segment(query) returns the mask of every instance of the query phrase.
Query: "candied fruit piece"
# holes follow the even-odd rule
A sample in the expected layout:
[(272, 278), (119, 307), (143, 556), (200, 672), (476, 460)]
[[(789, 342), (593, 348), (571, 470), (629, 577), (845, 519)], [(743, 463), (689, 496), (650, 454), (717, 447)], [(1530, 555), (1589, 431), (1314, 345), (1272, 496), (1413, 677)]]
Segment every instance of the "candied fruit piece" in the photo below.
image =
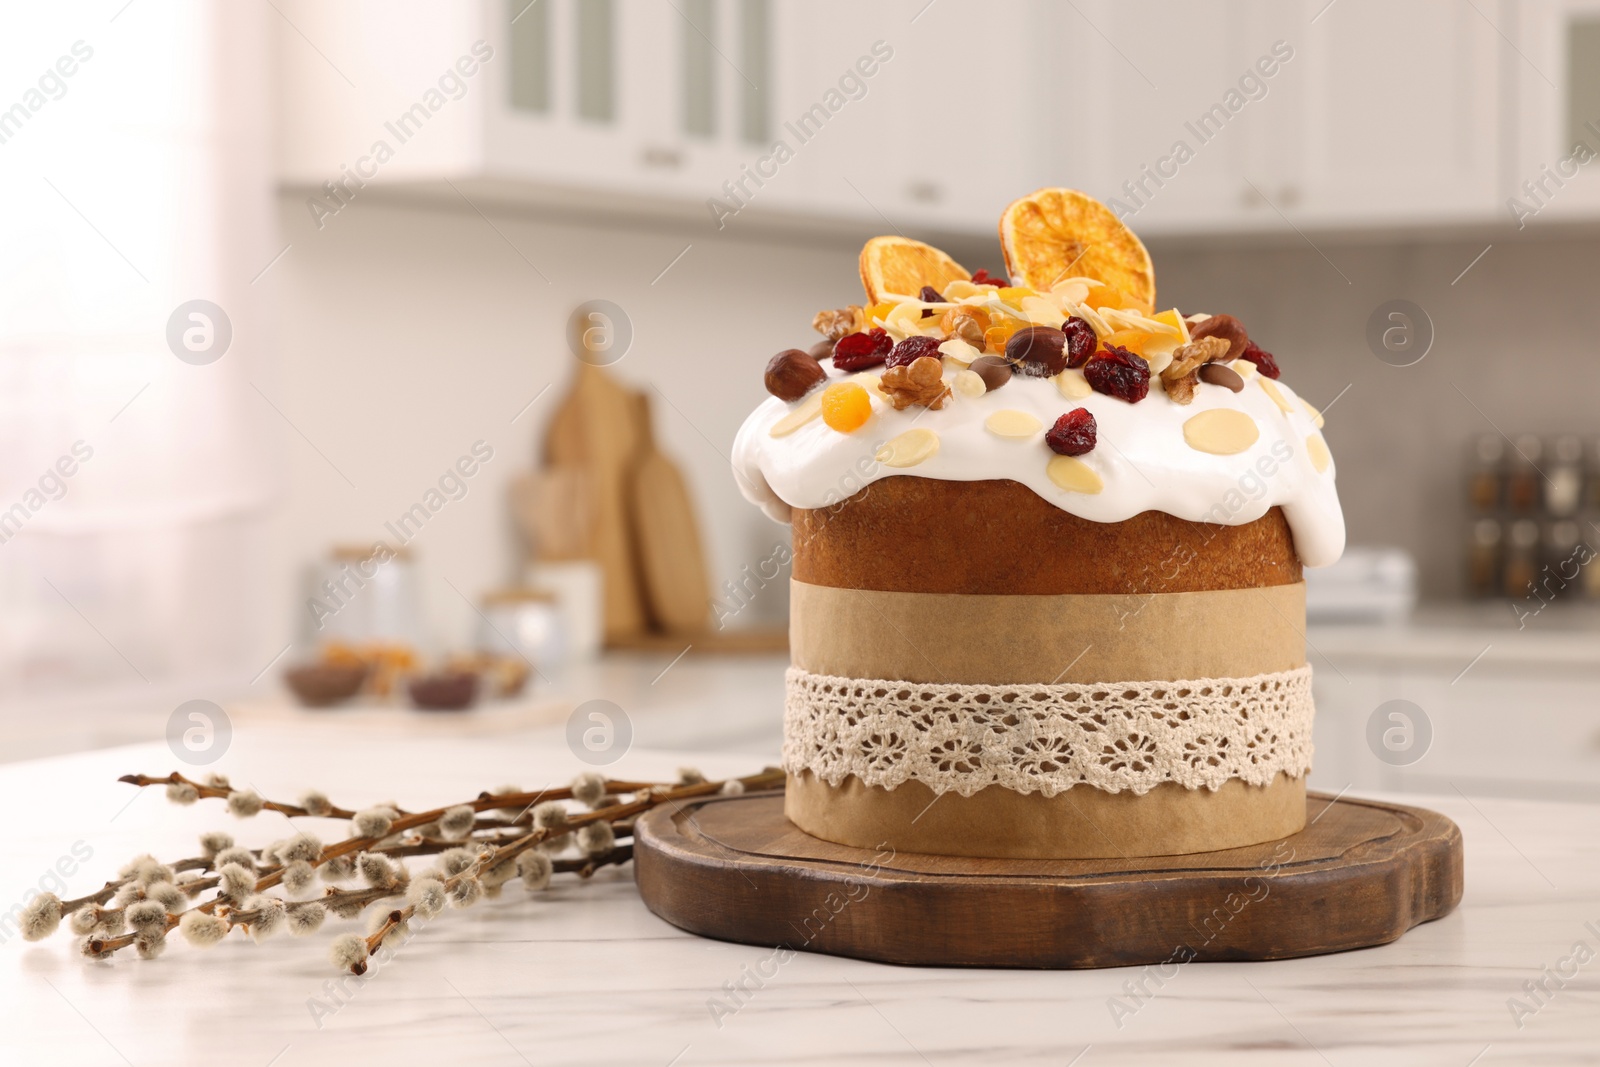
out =
[(1003, 317), (997, 324), (990, 327), (984, 331), (984, 335), (987, 351), (997, 354), (1003, 353), (1006, 345), (1010, 338), (1022, 325), (1019, 321), (1008, 317)]
[(1046, 443), (1057, 454), (1069, 456), (1081, 456), (1093, 450), (1097, 442), (1097, 424), (1092, 414), (1087, 409), (1079, 407), (1062, 415), (1046, 434)]
[(885, 366), (889, 368), (908, 366), (920, 358), (930, 356), (936, 360), (940, 360), (939, 346), (942, 342), (942, 338), (920, 335), (911, 335), (896, 343), (884, 361)]
[(1091, 286), (1088, 294), (1083, 302), (1087, 306), (1097, 310), (1103, 308), (1122, 309), (1128, 306), (1123, 295), (1116, 287), (1103, 283), (1096, 283)]
[(886, 319), (890, 312), (895, 308), (896, 304), (891, 302), (886, 302), (868, 306), (864, 310), (864, 322), (870, 328), (875, 321)]
[(998, 290), (997, 296), (1004, 303), (1020, 311), (1022, 310), (1022, 302), (1025, 298), (1038, 295), (1034, 290), (1024, 287), (1003, 287)]
[(1061, 328), (1066, 338), (1067, 368), (1079, 368), (1087, 362), (1098, 346), (1098, 337), (1092, 326), (1082, 317), (1073, 316), (1068, 318), (1063, 324)]
[(1187, 322), (1176, 308), (1164, 311), (1152, 316), (1153, 319), (1171, 327), (1178, 331), (1179, 344), (1186, 344), (1192, 339), (1189, 332)]
[(884, 328), (874, 328), (867, 331), (848, 334), (835, 343), (833, 351), (833, 363), (836, 368), (848, 371), (855, 371), (881, 364), (892, 350), (895, 343)]
[(1117, 345), (1143, 357), (1145, 346), (1152, 336), (1148, 332), (1131, 328), (1116, 331), (1105, 338), (1105, 345)]
[(843, 381), (830, 384), (823, 392), (821, 398), (823, 421), (831, 428), (842, 433), (854, 432), (867, 422), (871, 415), (871, 399), (866, 389), (856, 382)]
[(1004, 288), (1009, 286), (1009, 280), (1003, 276), (990, 274), (986, 269), (981, 268), (971, 276), (971, 282), (976, 285), (984, 285)]
[(1240, 355), (1241, 358), (1255, 365), (1260, 373), (1265, 377), (1273, 379), (1279, 379), (1281, 372), (1273, 354), (1262, 349), (1253, 341), (1248, 341)]
[(1149, 365), (1141, 356), (1117, 346), (1109, 346), (1099, 352), (1085, 364), (1083, 372), (1087, 381), (1097, 391), (1133, 403), (1143, 400), (1148, 394), (1150, 376)]

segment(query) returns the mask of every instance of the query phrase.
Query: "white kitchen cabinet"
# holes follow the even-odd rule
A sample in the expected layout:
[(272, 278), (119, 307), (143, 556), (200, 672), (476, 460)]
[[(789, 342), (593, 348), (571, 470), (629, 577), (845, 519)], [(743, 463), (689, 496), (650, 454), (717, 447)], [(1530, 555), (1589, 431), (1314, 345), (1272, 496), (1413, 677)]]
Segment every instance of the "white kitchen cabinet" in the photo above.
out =
[(1220, 0), (1179, 6), (1152, 0), (1082, 4), (1077, 47), (1099, 96), (1089, 110), (1087, 145), (1099, 158), (1092, 192), (1132, 207), (1137, 228), (1148, 233), (1286, 228), (1285, 217), (1299, 227), (1489, 220), (1497, 207), (1500, 137), (1501, 43), (1494, 26), (1467, 4), (1396, 4), (1382, 0), (1306, 0), (1302, 3)]
[[(1280, 115), (1282, 143), (1298, 143), (1294, 157), (1284, 161), (1283, 205), (1311, 224), (1489, 220), (1497, 207), (1502, 146), (1501, 94), (1505, 44), (1491, 21), (1500, 15), (1493, 3), (1394, 3), (1390, 0), (1339, 0), (1301, 30), (1297, 75), (1304, 80), (1300, 112)], [(1327, 0), (1309, 0), (1307, 10), (1323, 7)]]
[[(716, 195), (738, 206), (723, 190), (766, 152), (795, 81), (776, 38), (785, 13), (774, 0), (679, 0), (675, 3), (627, 3), (617, 0), (479, 0), (456, 4), (362, 0), (300, 0), (283, 4), (286, 24), (280, 32), (281, 178), (286, 184), (317, 189), (355, 167), (380, 139), (389, 141), (393, 156), (376, 167), (378, 185), (456, 196), (447, 184), (500, 199), (647, 210), (664, 206), (710, 221), (706, 200)], [(427, 109), (429, 94), (462, 56), (472, 57), (475, 41), (490, 57), (436, 108)], [(762, 188), (744, 179), (751, 204), (792, 206), (804, 198), (778, 180)], [(429, 112), (416, 131), (394, 123), (421, 102)]]
[(1600, 0), (1527, 0), (1517, 5), (1513, 31), (1518, 52), (1508, 67), (1518, 117), (1504, 199), (1499, 207), (1505, 219), (1521, 225), (1538, 225), (1580, 217), (1593, 218), (1600, 210)]
[[(1064, 170), (1085, 160), (1090, 177), (1084, 188), (1110, 204), (1141, 233), (1225, 229), (1250, 224), (1252, 209), (1260, 205), (1251, 192), (1253, 147), (1266, 138), (1293, 68), (1272, 57), (1273, 22), (1252, 5), (1222, 0), (1176, 5), (1159, 0), (1099, 0), (1068, 9), (1060, 53), (1062, 81), (1086, 88), (1088, 99), (1062, 115), (1058, 157)], [(1247, 96), (1239, 81), (1251, 74), (1263, 88)], [(1259, 60), (1270, 77), (1254, 70)]]
[[(398, 0), (284, 0), (280, 38), (283, 180), (314, 191), (354, 170), (399, 119), (430, 98), (442, 101), (377, 170), (379, 187), (651, 214), (714, 226), (714, 199), (735, 228), (772, 220), (819, 230), (989, 236), (1008, 201), (1042, 185), (1073, 185), (1111, 202), (1146, 235), (1503, 221), (1512, 173), (1539, 178), (1539, 163), (1558, 164), (1588, 107), (1600, 128), (1600, 57), (1573, 64), (1572, 49), (1600, 51), (1600, 0), (1396, 4), (1382, 0), (1084, 0), (1066, 5), (1040, 0), (659, 0)], [(1600, 211), (1600, 167), (1590, 168), (1546, 198), (1551, 216)], [(458, 92), (433, 93), (479, 39), (493, 52)]]
[[(1600, 666), (1592, 623), (1564, 625), (1550, 617), (1548, 627), (1526, 629), (1436, 618), (1398, 626), (1312, 626), (1308, 631), (1316, 704), (1313, 786), (1332, 793), (1342, 789), (1502, 795), (1600, 801)], [(1369, 721), (1377, 710), (1393, 700), (1408, 701), (1421, 711), (1400, 710), (1408, 718), (1389, 720), (1390, 708), (1380, 715), (1380, 732), (1394, 727), (1400, 752), (1381, 755), (1369, 736)]]

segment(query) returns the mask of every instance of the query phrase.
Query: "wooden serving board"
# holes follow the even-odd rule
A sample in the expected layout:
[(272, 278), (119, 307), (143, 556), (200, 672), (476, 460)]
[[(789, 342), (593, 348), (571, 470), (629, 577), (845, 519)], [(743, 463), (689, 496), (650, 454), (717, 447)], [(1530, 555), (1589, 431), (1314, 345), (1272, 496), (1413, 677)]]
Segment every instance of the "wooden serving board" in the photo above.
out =
[(1310, 794), (1307, 829), (1282, 841), (1221, 852), (1128, 860), (1025, 861), (960, 858), (895, 852), (890, 842), (875, 852), (835, 845), (803, 834), (782, 815), (782, 794), (758, 794), (664, 806), (640, 816), (635, 829), (635, 873), (641, 896), (654, 913), (689, 932), (725, 940), (912, 965), (1047, 968), (1083, 968), (1292, 958), (1383, 944), (1454, 909), (1464, 889), (1461, 832), (1450, 819), (1425, 809)]
[(629, 476), (630, 513), (647, 608), (657, 631), (676, 635), (704, 631), (710, 614), (711, 588), (696, 512), (686, 483), (678, 467), (658, 449), (654, 436), (648, 395), (640, 395), (637, 422), (642, 429), (640, 450)]

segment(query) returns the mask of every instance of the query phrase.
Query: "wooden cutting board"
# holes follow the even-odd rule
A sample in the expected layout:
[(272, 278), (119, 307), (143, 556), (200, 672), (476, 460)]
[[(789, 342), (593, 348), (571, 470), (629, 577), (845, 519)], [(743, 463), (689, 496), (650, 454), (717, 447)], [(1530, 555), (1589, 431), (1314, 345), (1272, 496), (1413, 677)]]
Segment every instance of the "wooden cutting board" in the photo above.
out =
[(706, 629), (710, 606), (710, 581), (696, 511), (687, 485), (678, 467), (658, 449), (653, 436), (648, 395), (639, 395), (636, 422), (642, 428), (640, 450), (630, 475), (632, 530), (648, 612), (658, 630), (676, 634), (694, 634)]
[(553, 416), (545, 440), (544, 463), (551, 468), (580, 468), (586, 472), (591, 501), (593, 525), (591, 557), (600, 565), (603, 577), (604, 630), (607, 643), (636, 636), (646, 630), (646, 611), (631, 534), (630, 509), (630, 474), (646, 435), (638, 420), (640, 398), (600, 368), (580, 361), (572, 387)]

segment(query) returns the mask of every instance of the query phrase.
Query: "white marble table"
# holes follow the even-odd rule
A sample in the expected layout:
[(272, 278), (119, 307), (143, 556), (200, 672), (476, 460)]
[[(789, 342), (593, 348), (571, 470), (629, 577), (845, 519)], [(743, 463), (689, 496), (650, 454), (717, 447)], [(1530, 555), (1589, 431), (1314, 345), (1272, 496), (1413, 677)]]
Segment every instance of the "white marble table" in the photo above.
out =
[[(626, 869), (529, 899), (519, 891), (437, 920), (318, 1024), (311, 1006), (339, 976), (325, 960), (326, 944), (345, 925), (331, 921), (315, 938), (254, 944), (235, 939), (205, 953), (178, 942), (158, 961), (85, 962), (65, 930), (39, 944), (9, 936), (0, 951), (0, 1063), (61, 1065), (478, 1064), (1020, 1063), (1417, 1064), (1574, 1063), (1600, 1061), (1600, 954), (1538, 1003), (1523, 990), (1583, 942), (1600, 953), (1600, 807), (1453, 796), (1420, 800), (1456, 818), (1467, 839), (1467, 893), (1458, 911), (1385, 947), (1327, 957), (1268, 963), (1188, 965), (1118, 1027), (1109, 1005), (1139, 973), (1131, 969), (1058, 973), (908, 969), (801, 954), (718, 1026), (707, 1003), (769, 951), (693, 938), (655, 918), (639, 902)], [(246, 845), (281, 836), (285, 819), (233, 820), (216, 801), (182, 809), (114, 781), (124, 771), (163, 773), (177, 764), (163, 744), (151, 744), (0, 766), (0, 811), (5, 811), (0, 886), (5, 911), (72, 849), (93, 852), (69, 880), (69, 893), (88, 892), (138, 851), (187, 856), (201, 829), (227, 827)], [(241, 731), (219, 768), (275, 797), (315, 784), (350, 805), (389, 799), (418, 806), (464, 798), (487, 784), (564, 782), (576, 765), (559, 741), (369, 737)], [(669, 776), (683, 755), (635, 749), (613, 773)], [(712, 775), (749, 772), (761, 758), (706, 752), (698, 763)], [(1519, 996), (1538, 1010), (1517, 1027), (1506, 1002)]]

